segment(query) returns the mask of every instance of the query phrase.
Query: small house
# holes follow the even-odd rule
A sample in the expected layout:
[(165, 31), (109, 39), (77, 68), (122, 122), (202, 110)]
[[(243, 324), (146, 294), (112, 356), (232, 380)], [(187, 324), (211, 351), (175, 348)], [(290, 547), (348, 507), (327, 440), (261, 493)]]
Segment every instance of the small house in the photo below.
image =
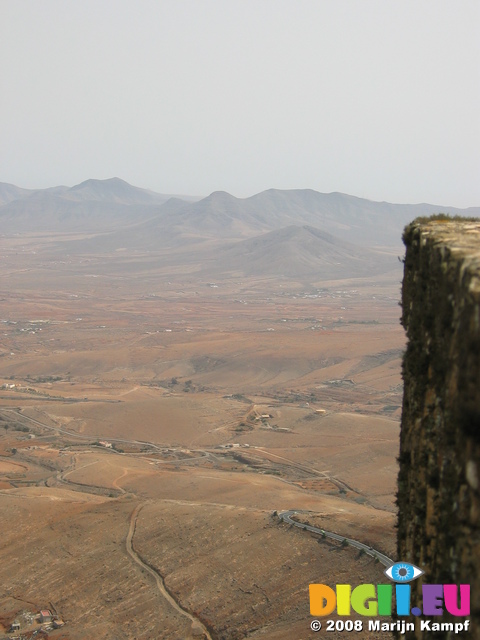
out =
[(42, 623), (48, 623), (52, 622), (53, 617), (51, 612), (48, 610), (41, 610), (39, 616), (39, 622)]

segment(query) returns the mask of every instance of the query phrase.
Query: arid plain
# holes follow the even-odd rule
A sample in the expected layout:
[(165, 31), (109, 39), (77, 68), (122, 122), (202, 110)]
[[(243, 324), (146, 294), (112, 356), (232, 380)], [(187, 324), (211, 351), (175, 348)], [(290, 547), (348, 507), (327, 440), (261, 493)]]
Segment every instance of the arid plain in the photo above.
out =
[[(6, 637), (12, 621), (20, 619), (24, 638), (40, 628), (26, 613), (49, 609), (66, 624), (43, 635), (60, 639), (261, 638), (277, 640), (318, 638), (310, 629), (308, 585), (315, 582), (356, 584), (383, 581), (383, 565), (356, 550), (280, 522), (275, 512), (290, 509), (309, 511), (308, 520), (329, 531), (358, 540), (395, 558), (395, 491), (401, 394), (401, 357), (405, 337), (398, 321), (401, 266), (393, 249), (383, 253), (392, 257), (392, 267), (376, 274), (335, 278), (234, 273), (207, 279), (201, 266), (210, 251), (221, 251), (220, 244), (207, 243), (197, 259), (168, 261), (168, 255), (130, 249), (87, 253), (77, 248), (93, 236), (35, 232), (1, 237), (0, 346), (0, 507), (2, 515), (0, 550), (0, 637)], [(349, 633), (335, 632), (328, 637), (350, 637)]]

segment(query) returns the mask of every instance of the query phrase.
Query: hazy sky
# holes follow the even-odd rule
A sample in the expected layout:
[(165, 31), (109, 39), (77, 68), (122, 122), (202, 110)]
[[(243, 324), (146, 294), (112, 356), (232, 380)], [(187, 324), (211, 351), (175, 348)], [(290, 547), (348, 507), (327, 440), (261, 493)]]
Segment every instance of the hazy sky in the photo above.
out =
[(0, 180), (29, 188), (78, 183), (88, 178), (120, 177), (136, 185), (167, 193), (205, 195), (220, 188), (242, 198), (268, 188), (311, 188), (324, 192), (339, 191), (377, 200), (468, 206), (480, 205), (480, 0), (0, 0)]

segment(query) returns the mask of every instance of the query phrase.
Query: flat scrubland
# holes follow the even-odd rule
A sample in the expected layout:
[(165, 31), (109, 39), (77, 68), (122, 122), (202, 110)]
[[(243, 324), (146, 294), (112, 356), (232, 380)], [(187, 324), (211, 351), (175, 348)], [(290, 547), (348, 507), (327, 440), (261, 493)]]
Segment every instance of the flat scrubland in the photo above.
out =
[[(206, 628), (211, 638), (305, 639), (319, 636), (310, 630), (308, 583), (357, 583), (385, 581), (382, 565), (355, 550), (281, 523), (273, 512), (288, 509), (308, 510), (304, 518), (320, 527), (362, 541), (395, 559), (395, 492), (401, 389), (400, 362), (405, 337), (399, 323), (399, 269), (382, 276), (333, 280), (243, 276), (202, 280), (192, 264), (169, 269), (168, 260), (148, 253), (121, 251), (92, 256), (61, 254), (59, 238), (38, 236), (2, 238), (2, 277), (0, 296), (0, 506), (3, 519), (0, 546), (0, 638), (15, 618), (22, 621), (24, 638), (40, 625), (28, 624), (22, 612), (51, 608), (67, 623), (62, 629), (47, 632), (51, 638), (141, 639), (206, 637)], [(171, 605), (146, 569), (128, 553), (130, 530), (132, 553), (160, 575), (181, 611)], [(328, 637), (350, 637), (351, 633), (337, 632)]]

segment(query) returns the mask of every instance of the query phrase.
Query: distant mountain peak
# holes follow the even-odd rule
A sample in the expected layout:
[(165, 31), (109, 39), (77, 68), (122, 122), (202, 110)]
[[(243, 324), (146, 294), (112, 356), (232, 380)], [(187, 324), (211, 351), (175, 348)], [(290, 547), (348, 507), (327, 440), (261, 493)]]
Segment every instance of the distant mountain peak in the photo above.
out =
[(231, 273), (260, 276), (276, 276), (302, 278), (332, 279), (352, 275), (365, 276), (394, 270), (398, 265), (391, 255), (383, 256), (371, 250), (354, 245), (313, 226), (305, 225), (291, 225), (252, 237), (221, 248), (212, 258), (205, 268), (205, 274), (219, 280), (223, 275)]
[(72, 187), (64, 194), (66, 198), (77, 200), (112, 202), (120, 204), (153, 204), (160, 201), (164, 202), (166, 197), (148, 190), (137, 187), (130, 184), (124, 180), (116, 177), (105, 179), (88, 179)]
[(226, 191), (219, 190), (211, 193), (205, 200), (210, 201), (218, 201), (220, 202), (228, 200), (230, 201), (235, 200), (240, 200), (234, 196)]
[(136, 188), (131, 185), (127, 182), (117, 177), (113, 177), (106, 179), (88, 179), (80, 183), (73, 186), (68, 190), (72, 191), (76, 191), (84, 189), (89, 187), (96, 186), (104, 186), (109, 187), (116, 186), (120, 186), (120, 185), (129, 187), (133, 189)]

